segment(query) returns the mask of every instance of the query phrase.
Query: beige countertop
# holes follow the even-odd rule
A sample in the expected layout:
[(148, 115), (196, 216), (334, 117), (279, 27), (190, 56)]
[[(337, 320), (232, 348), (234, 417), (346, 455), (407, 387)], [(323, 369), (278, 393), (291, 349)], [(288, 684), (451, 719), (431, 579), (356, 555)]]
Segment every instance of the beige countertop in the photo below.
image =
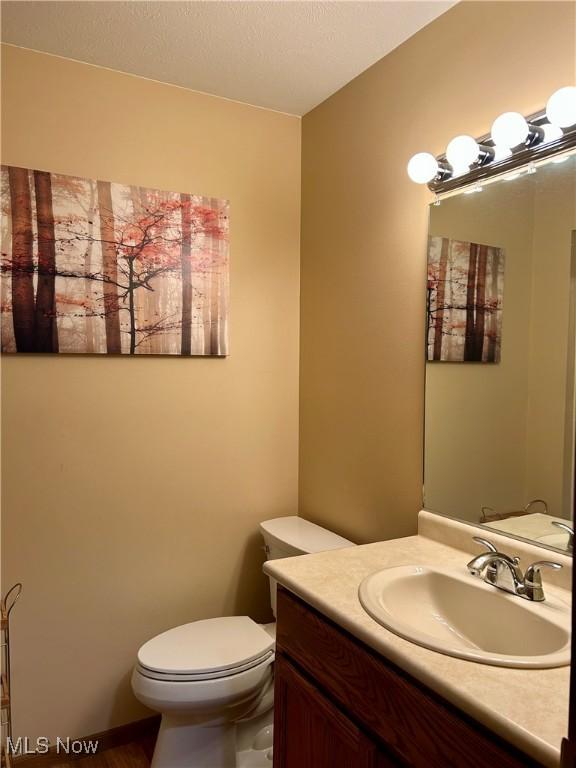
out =
[[(383, 627), (367, 614), (358, 600), (358, 587), (366, 576), (385, 567), (415, 564), (465, 567), (469, 554), (466, 550), (471, 527), (463, 526), (463, 534), (454, 529), (463, 525), (449, 521), (437, 523), (426, 519), (431, 513), (421, 513), (420, 535), (400, 539), (266, 562), (263, 569), (280, 583), (330, 619), (465, 712), (535, 759), (552, 768), (559, 766), (561, 741), (568, 731), (569, 667), (546, 669), (512, 669), (481, 664), (444, 655), (406, 641)], [(548, 584), (549, 593), (569, 603), (571, 594), (560, 586)], [(439, 528), (445, 525), (449, 527), (446, 538), (452, 546), (433, 540), (441, 535)], [(507, 547), (498, 547), (513, 552), (516, 542), (504, 538)], [(559, 555), (552, 558), (562, 562), (571, 562)], [(476, 553), (480, 548), (472, 543), (470, 551)], [(462, 548), (455, 548), (454, 542), (462, 543)], [(564, 584), (568, 569), (564, 568)]]

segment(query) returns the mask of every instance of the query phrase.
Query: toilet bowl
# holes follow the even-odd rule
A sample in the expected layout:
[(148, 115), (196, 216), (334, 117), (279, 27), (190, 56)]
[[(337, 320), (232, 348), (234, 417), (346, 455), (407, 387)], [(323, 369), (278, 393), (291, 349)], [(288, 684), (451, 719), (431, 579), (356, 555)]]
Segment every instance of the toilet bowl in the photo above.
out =
[(272, 707), (272, 665), (274, 658), (274, 638), (260, 626), (247, 617), (224, 617), (193, 622), (167, 631), (149, 641), (140, 648), (132, 677), (132, 687), (137, 698), (148, 707), (163, 714), (152, 764), (154, 768), (236, 768), (236, 723), (261, 710), (270, 711)]
[[(272, 766), (273, 670), (275, 643), (275, 624), (260, 625), (245, 615), (199, 620), (169, 630), (151, 639), (140, 648), (132, 676), (132, 686), (135, 697), (151, 709), (161, 713), (162, 718), (151, 768), (263, 768)], [(286, 517), (263, 522), (260, 526), (268, 559), (302, 554), (353, 545), (349, 541), (298, 517)], [(276, 584), (271, 580), (271, 598), (274, 615)]]

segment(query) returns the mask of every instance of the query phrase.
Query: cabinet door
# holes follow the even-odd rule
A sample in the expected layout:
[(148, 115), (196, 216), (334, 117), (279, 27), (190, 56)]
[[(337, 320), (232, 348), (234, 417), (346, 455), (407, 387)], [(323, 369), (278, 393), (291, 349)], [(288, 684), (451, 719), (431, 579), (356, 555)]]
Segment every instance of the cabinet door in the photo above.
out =
[(375, 744), (307, 679), (298, 672), (283, 655), (277, 654), (275, 671), (274, 768), (385, 768), (396, 766), (383, 755), (378, 755)]

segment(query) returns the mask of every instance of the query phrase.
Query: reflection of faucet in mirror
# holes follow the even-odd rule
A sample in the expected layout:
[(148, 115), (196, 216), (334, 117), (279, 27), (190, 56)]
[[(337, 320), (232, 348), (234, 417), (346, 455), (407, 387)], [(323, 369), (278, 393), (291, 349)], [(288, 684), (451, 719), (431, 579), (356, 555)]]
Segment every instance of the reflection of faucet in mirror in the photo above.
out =
[(475, 557), (468, 563), (467, 568), (471, 574), (502, 590), (531, 601), (541, 602), (545, 599), (540, 571), (543, 566), (556, 570), (562, 569), (562, 565), (551, 561), (538, 561), (529, 565), (524, 575), (519, 566), (519, 559), (497, 551), (496, 547), (490, 542), (480, 537), (473, 537), (474, 541), (486, 546), (488, 550)]
[(543, 505), (543, 514), (549, 515), (548, 505), (546, 501), (542, 499), (534, 499), (525, 504), (524, 509), (498, 513), (494, 508), (487, 506), (481, 506), (481, 522), (491, 522), (495, 520), (503, 520), (512, 517), (522, 516), (534, 513), (533, 507), (537, 505)]
[(542, 499), (534, 499), (525, 506), (524, 510), (526, 514), (530, 514), (534, 505), (541, 504), (544, 508), (544, 514), (548, 515), (549, 513), (548, 506), (546, 501)]

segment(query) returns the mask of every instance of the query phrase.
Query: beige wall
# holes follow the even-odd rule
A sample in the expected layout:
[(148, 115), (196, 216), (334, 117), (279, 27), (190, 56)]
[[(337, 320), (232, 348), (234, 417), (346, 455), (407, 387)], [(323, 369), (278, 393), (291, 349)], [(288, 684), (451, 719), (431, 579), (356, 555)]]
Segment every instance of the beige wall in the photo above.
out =
[(256, 524), (262, 519), (297, 510), (298, 340), (300, 172), (300, 121), (296, 118), (29, 51), (8, 47), (3, 50), (3, 163), (231, 199), (231, 282), (230, 355), (228, 359), (119, 358), (16, 356), (3, 359), (3, 505), (4, 585), (21, 579), (25, 592), (13, 615), (15, 734), (31, 736), (86, 735), (145, 715), (130, 693), (129, 675), (138, 645), (159, 631), (190, 620), (230, 613), (247, 613), (257, 619), (269, 618), (267, 584), (260, 570), (262, 558)]
[(410, 182), (404, 168), (411, 155), (424, 149), (438, 154), (457, 133), (483, 134), (498, 114), (511, 108), (526, 114), (541, 108), (553, 90), (575, 79), (575, 4), (570, 2), (462, 2), (419, 33), (303, 118), (301, 310), (300, 513), (360, 542), (415, 533), (417, 511), (421, 503), (424, 381), (424, 289), (428, 191)]

